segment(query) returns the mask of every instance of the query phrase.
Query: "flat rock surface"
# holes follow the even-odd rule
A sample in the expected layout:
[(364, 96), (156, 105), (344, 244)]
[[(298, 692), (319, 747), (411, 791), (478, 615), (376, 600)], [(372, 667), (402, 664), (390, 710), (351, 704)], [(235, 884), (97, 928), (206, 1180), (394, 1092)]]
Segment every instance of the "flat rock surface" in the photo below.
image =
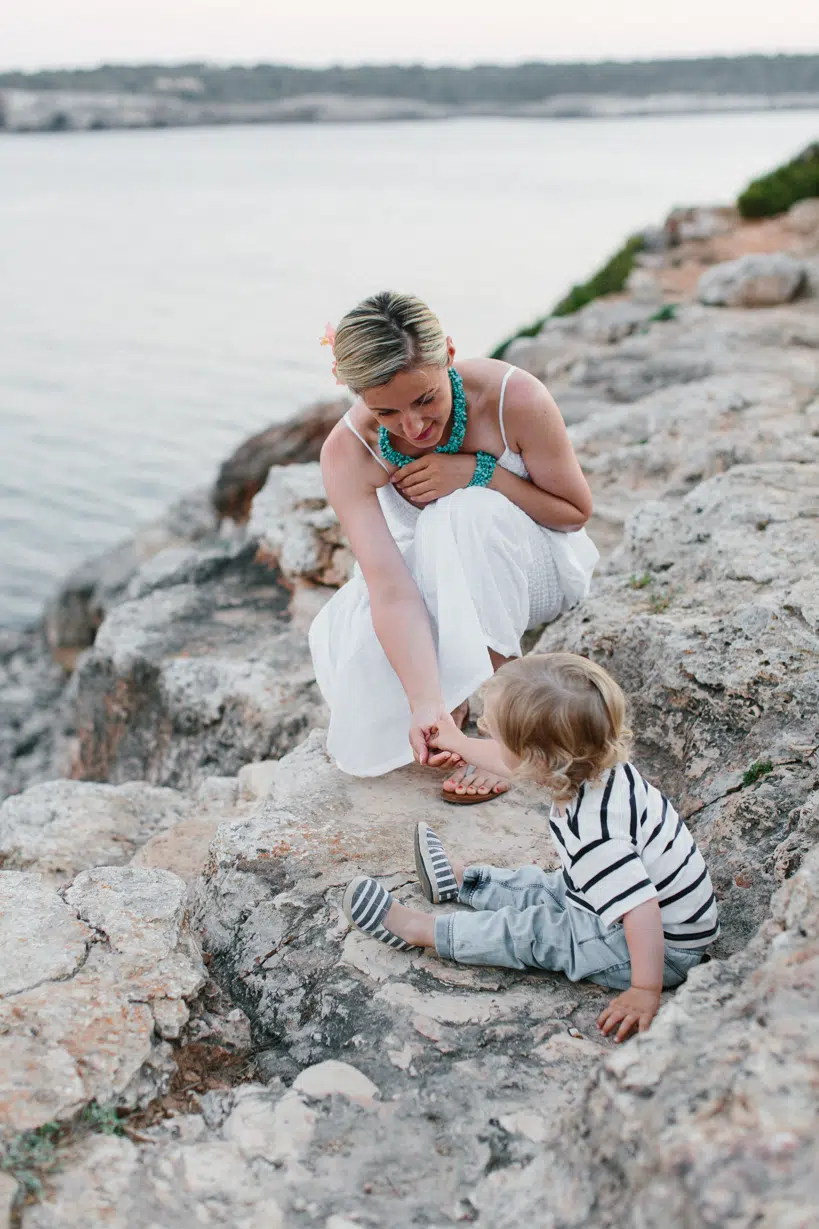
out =
[(129, 862), (137, 850), (159, 834), (190, 817), (191, 799), (175, 791), (151, 787), (142, 782), (129, 783), (120, 787), (67, 780), (57, 780), (34, 786), (0, 805), (0, 856), (7, 868), (17, 867), (36, 870), (48, 874), (58, 883), (67, 882), (82, 870), (102, 864), (113, 865)]
[[(168, 871), (111, 867), (82, 872), (63, 897), (47, 885), (42, 876), (0, 870), (1, 925), (4, 960), (0, 984), (0, 1137), (71, 1116), (92, 1100), (134, 1106), (157, 1095), (174, 1067), (160, 1036), (167, 1021), (170, 1036), (178, 1032), (180, 1010), (186, 1020), (185, 1000), (194, 997), (205, 983), (205, 971), (186, 921), (186, 885)], [(176, 1012), (167, 1010), (167, 1004), (178, 1004)]]
[(92, 933), (47, 885), (41, 875), (0, 871), (0, 949), (4, 955), (0, 967), (0, 996), (15, 995), (47, 981), (70, 977), (85, 960)]

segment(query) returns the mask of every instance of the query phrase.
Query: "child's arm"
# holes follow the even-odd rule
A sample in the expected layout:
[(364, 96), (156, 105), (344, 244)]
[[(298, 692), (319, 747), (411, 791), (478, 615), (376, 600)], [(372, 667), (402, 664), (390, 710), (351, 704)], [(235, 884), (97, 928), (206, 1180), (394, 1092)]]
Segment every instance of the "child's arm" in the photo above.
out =
[(499, 743), (490, 739), (476, 739), (467, 737), (455, 724), (450, 716), (439, 722), (436, 733), (429, 739), (429, 748), (453, 752), (466, 762), (486, 772), (502, 777), (508, 777), (511, 769), (502, 756)]
[(664, 938), (659, 904), (656, 898), (640, 905), (623, 916), (623, 924), (631, 961), (632, 986), (613, 1000), (598, 1018), (597, 1024), (607, 1036), (619, 1025), (615, 1041), (622, 1042), (636, 1026), (641, 1033), (648, 1029), (659, 1007), (663, 982), (664, 960)]

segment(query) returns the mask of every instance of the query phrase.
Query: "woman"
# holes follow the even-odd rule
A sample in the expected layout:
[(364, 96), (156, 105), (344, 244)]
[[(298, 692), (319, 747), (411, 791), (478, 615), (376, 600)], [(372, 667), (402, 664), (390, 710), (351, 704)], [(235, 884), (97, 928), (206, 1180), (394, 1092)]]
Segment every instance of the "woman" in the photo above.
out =
[[(553, 399), (537, 379), (504, 363), (480, 357), (454, 365), (455, 348), (428, 307), (414, 297), (386, 291), (363, 301), (343, 318), (332, 340), (336, 378), (359, 398), (327, 439), (320, 458), (327, 497), (339, 518), (358, 564), (353, 577), (321, 611), (311, 627), (310, 643), (317, 680), (331, 712), (327, 749), (342, 770), (356, 776), (377, 776), (411, 762), (450, 768), (458, 759), (428, 751), (428, 740), (443, 712), (464, 723), (469, 696), (505, 661), (519, 654), (523, 631), (550, 621), (585, 598), (598, 554), (582, 527), (592, 512), (591, 496)], [(444, 784), (442, 797), (451, 802), (483, 802), (509, 787), (504, 779), (460, 765)]]

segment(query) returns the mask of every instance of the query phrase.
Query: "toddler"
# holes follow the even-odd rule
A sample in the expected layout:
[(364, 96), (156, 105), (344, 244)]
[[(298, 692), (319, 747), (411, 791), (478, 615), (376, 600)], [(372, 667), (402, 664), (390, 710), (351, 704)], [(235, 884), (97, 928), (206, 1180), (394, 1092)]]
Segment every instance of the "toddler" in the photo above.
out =
[(439, 726), (431, 743), (492, 774), (525, 776), (541, 784), (551, 799), (549, 822), (563, 870), (546, 873), (533, 865), (514, 870), (463, 864), (447, 854), (435, 833), (424, 822), (416, 825), (415, 859), (422, 890), (432, 903), (460, 902), (471, 909), (431, 915), (401, 905), (373, 879), (359, 876), (347, 886), (343, 908), (350, 924), (394, 948), (434, 947), (439, 956), (465, 964), (563, 971), (571, 981), (586, 979), (621, 992), (598, 1017), (598, 1027), (622, 1042), (634, 1029), (647, 1030), (658, 1008), (662, 989), (680, 985), (720, 932), (710, 875), (695, 841), (667, 798), (643, 778), (628, 758), (631, 740), (623, 692), (607, 672), (593, 662), (568, 652), (526, 656), (504, 665), (487, 684), (482, 728), (491, 739), (468, 739), (450, 718)]

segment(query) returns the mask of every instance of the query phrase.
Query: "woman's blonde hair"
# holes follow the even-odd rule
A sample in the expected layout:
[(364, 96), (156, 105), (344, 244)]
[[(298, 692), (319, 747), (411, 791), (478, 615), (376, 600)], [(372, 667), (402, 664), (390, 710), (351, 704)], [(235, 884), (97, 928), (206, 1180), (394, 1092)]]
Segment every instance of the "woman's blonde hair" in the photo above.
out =
[(426, 304), (413, 296), (386, 291), (365, 299), (343, 317), (336, 329), (333, 348), (337, 379), (358, 394), (368, 389), (388, 383), (397, 373), (425, 365), (447, 366), (448, 360), (447, 339), (438, 319)]
[(485, 717), (493, 733), (522, 761), (517, 774), (532, 779), (548, 788), (556, 802), (564, 802), (575, 796), (582, 782), (596, 783), (611, 766), (629, 758), (632, 735), (626, 724), (626, 700), (620, 687), (603, 668), (582, 656), (561, 652), (526, 656), (505, 664), (488, 683), (484, 689)]

